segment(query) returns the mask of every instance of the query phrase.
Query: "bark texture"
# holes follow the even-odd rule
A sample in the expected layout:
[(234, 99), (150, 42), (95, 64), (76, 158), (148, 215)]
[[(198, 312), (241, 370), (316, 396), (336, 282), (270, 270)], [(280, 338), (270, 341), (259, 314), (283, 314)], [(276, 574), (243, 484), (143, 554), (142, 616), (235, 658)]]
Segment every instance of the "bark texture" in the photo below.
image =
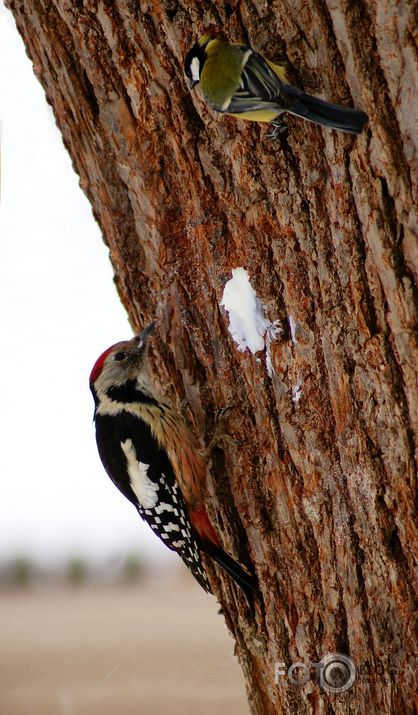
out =
[[(212, 572), (245, 675), (253, 713), (406, 713), (413, 710), (413, 501), (416, 472), (417, 356), (415, 312), (417, 227), (413, 210), (417, 156), (416, 54), (413, 42), (413, 0), (248, 0), (214, 3), (203, 0), (7, 0), (27, 48), (110, 251), (118, 288), (135, 330), (157, 316), (159, 331), (153, 347), (154, 364), (172, 399), (187, 400), (202, 443), (212, 435), (216, 410), (231, 403), (227, 430), (241, 444), (214, 450), (209, 507), (227, 548), (256, 570), (264, 598), (253, 620), (244, 600), (227, 579)], [(358, 139), (288, 118), (289, 132), (278, 144), (264, 139), (265, 128), (214, 114), (186, 86), (181, 71), (186, 50), (204, 30), (246, 42), (267, 56), (286, 64), (293, 83), (333, 101), (361, 106), (370, 116), (370, 125)], [(226, 280), (237, 266), (245, 267), (270, 319), (283, 321), (284, 335), (270, 345), (274, 376), (267, 373), (265, 355), (239, 352), (228, 332), (228, 318), (219, 305)], [(352, 689), (341, 695), (326, 694), (314, 681), (296, 687), (285, 676), (275, 683), (275, 662), (317, 662), (329, 651), (349, 654), (361, 670)], [(292, 392), (299, 384), (302, 397), (292, 400)]]

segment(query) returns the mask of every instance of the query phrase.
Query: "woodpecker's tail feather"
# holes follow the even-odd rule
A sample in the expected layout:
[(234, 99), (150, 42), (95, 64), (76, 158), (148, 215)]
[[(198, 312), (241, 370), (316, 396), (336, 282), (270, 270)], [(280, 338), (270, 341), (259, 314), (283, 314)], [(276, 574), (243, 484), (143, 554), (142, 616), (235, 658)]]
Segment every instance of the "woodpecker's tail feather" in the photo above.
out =
[(287, 84), (282, 91), (289, 99), (289, 104), (287, 111), (293, 114), (315, 123), (349, 133), (359, 134), (363, 129), (368, 120), (367, 114), (360, 110), (337, 105), (307, 94), (297, 88)]
[(258, 586), (255, 581), (254, 577), (249, 574), (239, 563), (220, 548), (208, 547), (205, 546), (205, 552), (212, 557), (217, 564), (229, 575), (242, 590), (251, 604), (254, 598), (260, 599), (261, 595)]

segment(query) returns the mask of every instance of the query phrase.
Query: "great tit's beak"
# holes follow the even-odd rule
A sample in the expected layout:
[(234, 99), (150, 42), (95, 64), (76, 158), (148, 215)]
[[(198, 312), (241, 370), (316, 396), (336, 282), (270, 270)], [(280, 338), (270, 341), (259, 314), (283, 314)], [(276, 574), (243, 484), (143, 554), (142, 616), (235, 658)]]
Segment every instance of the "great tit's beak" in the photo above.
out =
[(194, 80), (190, 79), (192, 78), (187, 77), (186, 80), (189, 90), (193, 90), (194, 88), (198, 82)]
[(145, 346), (149, 337), (154, 330), (156, 325), (156, 321), (154, 321), (151, 323), (142, 331), (136, 336), (137, 344), (137, 348), (138, 350)]

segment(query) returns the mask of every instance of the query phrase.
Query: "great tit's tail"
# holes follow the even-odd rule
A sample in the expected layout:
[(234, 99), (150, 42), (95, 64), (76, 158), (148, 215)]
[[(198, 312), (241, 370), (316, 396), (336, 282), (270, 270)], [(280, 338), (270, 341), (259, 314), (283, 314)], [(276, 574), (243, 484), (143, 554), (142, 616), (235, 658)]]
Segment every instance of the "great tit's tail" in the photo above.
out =
[(261, 597), (259, 589), (254, 577), (244, 570), (241, 565), (221, 548), (205, 545), (204, 550), (236, 583), (241, 588), (249, 602), (253, 602), (254, 598), (260, 599)]
[(361, 110), (344, 107), (337, 105), (307, 94), (297, 88), (290, 85), (285, 85), (282, 90), (283, 93), (288, 100), (288, 106), (287, 111), (295, 115), (302, 117), (307, 120), (321, 125), (326, 126), (345, 132), (359, 134), (363, 129), (368, 120), (367, 114)]

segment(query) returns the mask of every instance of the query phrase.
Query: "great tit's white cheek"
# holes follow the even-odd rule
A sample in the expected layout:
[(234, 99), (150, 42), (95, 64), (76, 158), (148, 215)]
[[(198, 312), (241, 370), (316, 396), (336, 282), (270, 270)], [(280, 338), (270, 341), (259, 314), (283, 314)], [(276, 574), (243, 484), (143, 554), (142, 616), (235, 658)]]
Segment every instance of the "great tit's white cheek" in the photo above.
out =
[(200, 62), (198, 57), (194, 57), (192, 60), (190, 67), (191, 74), (192, 76), (192, 80), (195, 82), (199, 82), (200, 78)]

